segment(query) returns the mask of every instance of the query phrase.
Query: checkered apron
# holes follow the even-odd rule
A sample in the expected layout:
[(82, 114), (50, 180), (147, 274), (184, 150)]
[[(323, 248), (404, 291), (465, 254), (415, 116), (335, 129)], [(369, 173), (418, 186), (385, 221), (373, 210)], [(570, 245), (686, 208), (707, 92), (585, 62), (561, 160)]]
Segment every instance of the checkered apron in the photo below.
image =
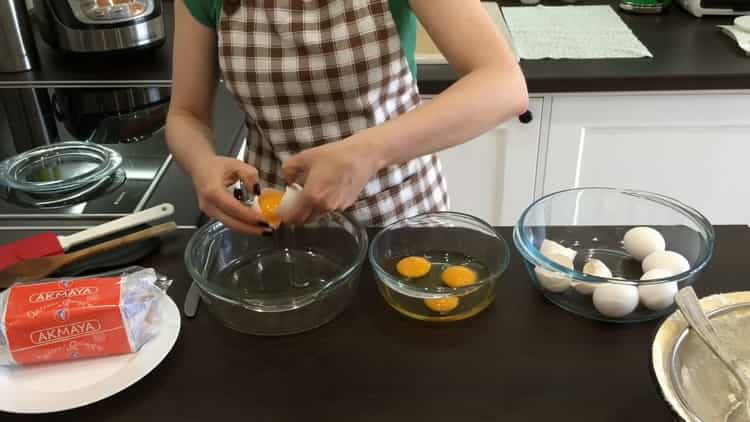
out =
[[(417, 87), (402, 50), (399, 36), (386, 0), (224, 0), (218, 30), (219, 62), (226, 85), (247, 112), (249, 130), (246, 161), (256, 167), (262, 180), (269, 185), (279, 187), (285, 183), (280, 168), (284, 160), (303, 150), (343, 139), (359, 131), (379, 125), (416, 107), (421, 102)], [(382, 226), (402, 217), (448, 208), (448, 198), (439, 160), (435, 155), (427, 155), (403, 164), (382, 169), (365, 187), (359, 198), (346, 212), (365, 225)]]

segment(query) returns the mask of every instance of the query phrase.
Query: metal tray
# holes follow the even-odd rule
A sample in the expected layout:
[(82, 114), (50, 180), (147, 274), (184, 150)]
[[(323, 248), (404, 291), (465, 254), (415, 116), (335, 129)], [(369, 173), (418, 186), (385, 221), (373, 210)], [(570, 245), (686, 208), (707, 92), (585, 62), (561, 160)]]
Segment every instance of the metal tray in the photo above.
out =
[(122, 165), (122, 157), (118, 152), (98, 144), (74, 141), (70, 142), (56, 143), (35, 148), (8, 159), (0, 163), (0, 183), (14, 189), (30, 193), (62, 193), (76, 190), (111, 176)]

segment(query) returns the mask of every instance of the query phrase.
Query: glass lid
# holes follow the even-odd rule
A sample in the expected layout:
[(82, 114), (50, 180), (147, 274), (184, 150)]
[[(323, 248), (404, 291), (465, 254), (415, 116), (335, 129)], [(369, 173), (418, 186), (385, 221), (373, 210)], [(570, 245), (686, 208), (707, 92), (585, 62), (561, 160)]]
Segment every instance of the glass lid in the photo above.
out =
[(10, 188), (32, 193), (61, 193), (79, 189), (102, 179), (110, 177), (122, 164), (122, 156), (117, 152), (109, 148), (96, 144), (81, 142), (65, 142), (47, 145), (30, 150), (10, 158), (0, 163), (0, 182)]

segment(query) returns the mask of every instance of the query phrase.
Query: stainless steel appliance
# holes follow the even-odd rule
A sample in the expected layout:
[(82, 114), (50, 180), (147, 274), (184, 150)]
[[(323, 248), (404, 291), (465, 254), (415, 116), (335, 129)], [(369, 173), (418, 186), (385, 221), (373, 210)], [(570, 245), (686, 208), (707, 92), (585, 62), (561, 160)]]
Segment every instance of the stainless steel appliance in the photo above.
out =
[(701, 17), (707, 15), (717, 15), (734, 16), (750, 14), (750, 0), (675, 0), (690, 13), (697, 17)]
[(165, 42), (165, 30), (161, 0), (34, 0), (34, 14), (39, 23), (40, 30), (45, 41), (51, 46), (64, 53), (75, 53), (82, 54), (115, 52), (158, 47)]
[(23, 0), (8, 0), (0, 9), (0, 50), (4, 56), (0, 61), (0, 72), (15, 72), (26, 71), (31, 69), (35, 60), (36, 54), (35, 45), (25, 1)]
[(63, 123), (67, 131), (77, 139), (101, 143), (134, 143), (148, 138), (163, 127), (169, 106), (170, 89), (166, 87), (137, 87), (133, 88), (114, 88), (110, 89), (92, 88), (57, 88), (52, 96), (52, 101), (57, 118)]

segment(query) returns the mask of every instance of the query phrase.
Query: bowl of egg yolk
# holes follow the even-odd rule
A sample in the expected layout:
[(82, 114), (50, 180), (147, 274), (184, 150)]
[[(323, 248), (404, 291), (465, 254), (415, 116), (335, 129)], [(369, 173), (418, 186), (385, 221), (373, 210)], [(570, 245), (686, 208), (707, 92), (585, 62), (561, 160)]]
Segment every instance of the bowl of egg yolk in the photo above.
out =
[(487, 223), (470, 215), (452, 212), (435, 212), (402, 219), (385, 228), (375, 236), (370, 246), (369, 259), (378, 282), (379, 289), (386, 302), (398, 312), (415, 319), (434, 322), (445, 322), (461, 320), (474, 316), (486, 308), (495, 300), (495, 284), (507, 268), (509, 261), (509, 249), (504, 239)]

